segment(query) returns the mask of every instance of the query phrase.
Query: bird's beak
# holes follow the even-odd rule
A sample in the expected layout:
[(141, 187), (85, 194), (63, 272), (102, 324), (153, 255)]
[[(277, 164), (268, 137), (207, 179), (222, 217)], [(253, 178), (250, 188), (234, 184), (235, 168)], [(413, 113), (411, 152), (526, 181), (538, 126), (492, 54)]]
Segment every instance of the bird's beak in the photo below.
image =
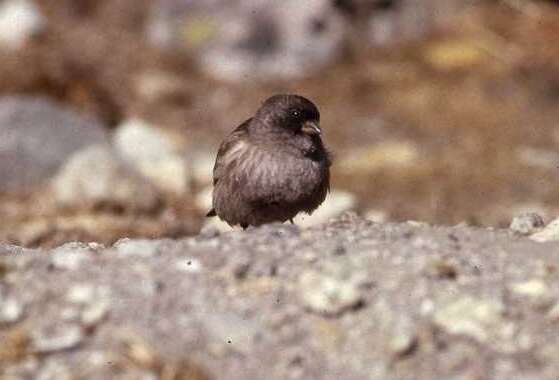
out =
[(321, 134), (321, 130), (318, 121), (308, 121), (303, 124), (302, 130), (303, 133), (310, 135), (319, 135)]

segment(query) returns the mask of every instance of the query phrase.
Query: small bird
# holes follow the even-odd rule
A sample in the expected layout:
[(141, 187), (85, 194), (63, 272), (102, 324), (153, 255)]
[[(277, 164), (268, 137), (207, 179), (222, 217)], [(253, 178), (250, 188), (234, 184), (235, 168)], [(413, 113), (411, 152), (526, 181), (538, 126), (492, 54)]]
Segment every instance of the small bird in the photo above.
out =
[(329, 189), (331, 157), (321, 141), (320, 116), (318, 109), (310, 100), (298, 95), (274, 95), (266, 100), (253, 117), (247, 120), (235, 129), (220, 145), (213, 171), (213, 186), (212, 209), (207, 213), (208, 217), (217, 216), (232, 226), (239, 225), (244, 229), (250, 226), (258, 226), (266, 223), (291, 221), (300, 212), (312, 213), (325, 199)]

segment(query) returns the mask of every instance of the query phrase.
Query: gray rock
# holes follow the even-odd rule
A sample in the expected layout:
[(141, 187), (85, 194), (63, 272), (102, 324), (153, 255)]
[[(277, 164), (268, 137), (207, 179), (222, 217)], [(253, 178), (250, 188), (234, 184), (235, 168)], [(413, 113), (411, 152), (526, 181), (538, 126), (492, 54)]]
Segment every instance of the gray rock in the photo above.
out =
[(121, 161), (107, 146), (96, 145), (77, 152), (60, 170), (53, 180), (52, 185), (53, 194), (56, 201), (61, 207), (84, 207), (107, 206), (143, 211), (150, 211), (157, 207), (160, 201), (160, 195), (153, 186)]
[(30, 191), (53, 175), (56, 171), (72, 154), (88, 145), (101, 143), (106, 141), (105, 129), (100, 124), (45, 98), (10, 96), (0, 98), (0, 178), (0, 191), (10, 191), (15, 192)]
[[(201, 379), (226, 377), (250, 380), (303, 378), (316, 380), (518, 378), (557, 380), (559, 365), (556, 359), (558, 314), (555, 284), (559, 281), (559, 243), (539, 243), (504, 230), (473, 228), (466, 226), (442, 227), (405, 223), (377, 224), (348, 213), (323, 225), (302, 229), (289, 225), (272, 224), (248, 230), (192, 237), (175, 241), (124, 240), (114, 247), (91, 247), (91, 259), (78, 265), (53, 266), (52, 250), (25, 250), (0, 245), (0, 262), (16, 269), (0, 276), (0, 291), (25, 306), (24, 322), (0, 325), (0, 357), (4, 377), (37, 379), (42, 372), (65, 375), (59, 364), (91, 379), (161, 377), (178, 378), (177, 372)], [(450, 263), (456, 275), (432, 275), (426, 270), (432, 262)], [(540, 300), (548, 300), (545, 309), (539, 308)]]

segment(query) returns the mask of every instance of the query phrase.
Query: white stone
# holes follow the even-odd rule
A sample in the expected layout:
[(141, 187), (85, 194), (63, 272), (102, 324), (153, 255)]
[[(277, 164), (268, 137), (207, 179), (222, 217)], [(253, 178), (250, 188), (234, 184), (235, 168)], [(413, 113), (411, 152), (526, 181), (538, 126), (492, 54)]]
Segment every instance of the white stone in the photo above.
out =
[(338, 216), (344, 212), (353, 210), (357, 203), (357, 198), (352, 193), (340, 190), (333, 189), (328, 195), (325, 201), (310, 215), (303, 213), (299, 213), (294, 219), (295, 224), (301, 227), (308, 227), (321, 224), (326, 222), (332, 218)]
[(541, 231), (535, 233), (530, 236), (531, 239), (538, 242), (559, 241), (559, 217), (551, 222)]
[(77, 346), (83, 341), (84, 337), (81, 327), (70, 325), (68, 326), (62, 326), (52, 331), (41, 331), (33, 335), (33, 346), (35, 351), (41, 353), (46, 353), (67, 350)]
[(23, 314), (23, 306), (19, 302), (12, 298), (8, 298), (6, 299), (0, 299), (0, 324), (5, 323), (13, 323), (18, 321), (22, 318)]
[(33, 35), (43, 29), (46, 21), (35, 4), (29, 0), (5, 0), (0, 3), (0, 45), (14, 49), (19, 48)]
[(188, 166), (179, 148), (179, 144), (161, 131), (141, 119), (130, 119), (125, 121), (116, 129), (113, 139), (114, 145), (120, 155), (131, 165), (137, 169), (140, 173), (151, 181), (154, 186), (161, 190), (177, 194), (184, 194), (190, 188), (190, 178)]
[(467, 296), (457, 299), (434, 312), (433, 318), (436, 325), (444, 329), (450, 334), (454, 334), (470, 336), (481, 342), (487, 341), (496, 327), (503, 322), (501, 317), (502, 307), (495, 303)]

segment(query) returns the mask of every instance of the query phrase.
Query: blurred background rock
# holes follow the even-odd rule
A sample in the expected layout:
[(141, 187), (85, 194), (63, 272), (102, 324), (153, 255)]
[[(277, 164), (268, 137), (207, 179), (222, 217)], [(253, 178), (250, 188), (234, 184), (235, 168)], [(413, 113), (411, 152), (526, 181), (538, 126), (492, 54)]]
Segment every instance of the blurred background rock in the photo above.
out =
[(254, 111), (265, 97), (277, 92), (295, 92), (311, 98), (320, 106), (325, 139), (335, 154), (333, 193), (316, 217), (299, 219), (301, 225), (315, 224), (350, 208), (375, 221), (418, 220), (440, 224), (508, 225), (513, 215), (534, 210), (548, 219), (559, 212), (558, 166), (559, 162), (559, 4), (555, 1), (491, 0), (233, 0), (0, 0), (0, 192), (0, 240), (25, 245), (57, 245), (68, 240), (92, 240), (110, 243), (123, 236), (174, 237), (198, 233), (205, 220), (212, 166), (219, 141)]

